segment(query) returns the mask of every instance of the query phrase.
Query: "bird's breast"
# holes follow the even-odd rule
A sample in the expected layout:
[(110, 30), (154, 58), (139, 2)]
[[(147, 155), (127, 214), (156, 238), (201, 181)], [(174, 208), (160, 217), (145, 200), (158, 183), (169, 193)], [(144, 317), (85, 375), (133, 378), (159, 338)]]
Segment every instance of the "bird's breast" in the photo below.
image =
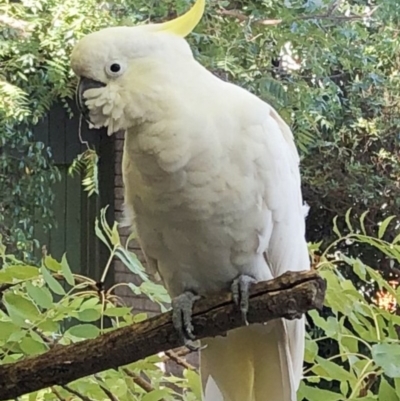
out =
[(212, 292), (228, 286), (234, 278), (243, 273), (258, 275), (254, 270), (264, 262), (262, 253), (257, 253), (259, 242), (259, 234), (263, 229), (263, 212), (258, 201), (258, 189), (253, 175), (245, 175), (235, 171), (235, 165), (231, 164), (227, 155), (216, 152), (212, 147), (208, 147), (208, 151), (194, 151), (188, 146), (181, 145), (174, 150), (173, 139), (162, 146), (156, 139), (132, 137), (126, 139), (124, 154), (123, 169), (125, 189), (125, 202), (134, 212), (136, 229), (146, 254), (157, 261), (159, 272), (171, 294), (176, 294), (186, 289), (191, 289), (200, 292)]

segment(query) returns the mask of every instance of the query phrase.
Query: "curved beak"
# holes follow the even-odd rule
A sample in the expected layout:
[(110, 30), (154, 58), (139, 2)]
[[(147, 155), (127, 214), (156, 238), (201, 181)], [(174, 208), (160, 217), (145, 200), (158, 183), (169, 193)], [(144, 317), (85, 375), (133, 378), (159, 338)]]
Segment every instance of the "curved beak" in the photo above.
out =
[(76, 102), (78, 109), (81, 113), (86, 121), (90, 124), (89, 110), (85, 103), (85, 99), (83, 97), (84, 92), (89, 89), (100, 88), (107, 86), (103, 83), (86, 77), (80, 77), (76, 92)]

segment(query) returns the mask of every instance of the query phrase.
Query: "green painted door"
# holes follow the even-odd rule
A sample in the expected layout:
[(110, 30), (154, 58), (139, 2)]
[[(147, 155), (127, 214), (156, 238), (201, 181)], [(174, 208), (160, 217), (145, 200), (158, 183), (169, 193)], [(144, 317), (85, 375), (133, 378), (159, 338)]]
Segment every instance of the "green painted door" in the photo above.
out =
[[(54, 226), (46, 233), (40, 223), (40, 216), (36, 216), (35, 236), (48, 253), (58, 260), (66, 253), (72, 271), (99, 280), (108, 254), (106, 247), (95, 237), (94, 226), (95, 219), (99, 214), (100, 209), (108, 205), (108, 218), (112, 221), (114, 217), (114, 160), (113, 137), (109, 138), (105, 132), (97, 130), (89, 130), (86, 123), (82, 123), (82, 130), (79, 136), (79, 117), (69, 118), (68, 113), (62, 105), (56, 105), (45, 118), (34, 129), (35, 139), (42, 142), (51, 149), (53, 159), (61, 174), (61, 181), (54, 186), (55, 201), (53, 207), (55, 218)], [(96, 149), (99, 156), (99, 196), (92, 195), (89, 199), (81, 184), (81, 178), (77, 175), (71, 177), (68, 173), (68, 168), (76, 156), (86, 148), (85, 140), (91, 147)]]

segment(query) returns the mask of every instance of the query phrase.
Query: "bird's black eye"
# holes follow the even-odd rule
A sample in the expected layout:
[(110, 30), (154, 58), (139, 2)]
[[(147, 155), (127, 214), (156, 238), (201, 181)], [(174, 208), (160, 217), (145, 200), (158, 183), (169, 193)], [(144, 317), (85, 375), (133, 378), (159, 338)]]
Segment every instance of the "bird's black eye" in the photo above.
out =
[(125, 67), (126, 67), (124, 62), (119, 60), (110, 60), (105, 66), (105, 71), (108, 76), (113, 79), (118, 77), (123, 74), (124, 70), (125, 72)]
[(121, 69), (121, 68), (120, 64), (116, 63), (112, 63), (114, 64), (111, 64), (110, 69), (110, 71), (114, 73), (118, 73)]

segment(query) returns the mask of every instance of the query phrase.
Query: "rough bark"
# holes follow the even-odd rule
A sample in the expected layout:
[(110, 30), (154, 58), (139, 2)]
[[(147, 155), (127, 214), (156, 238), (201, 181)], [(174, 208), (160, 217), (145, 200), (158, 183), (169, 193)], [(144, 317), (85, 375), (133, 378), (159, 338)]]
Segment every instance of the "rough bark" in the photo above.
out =
[[(142, 322), (110, 332), (92, 340), (87, 340), (67, 346), (57, 346), (44, 354), (14, 363), (0, 366), (0, 401), (8, 400), (44, 388), (55, 385), (64, 385), (74, 380), (112, 368), (116, 369), (121, 366), (131, 363), (157, 353), (182, 346), (181, 341), (173, 327), (171, 319), (171, 311)], [(250, 324), (266, 322), (281, 317), (289, 319), (298, 318), (308, 310), (322, 307), (326, 285), (325, 281), (314, 271), (295, 273), (289, 272), (269, 282), (260, 282), (251, 288), (250, 294), (248, 320)], [(193, 318), (194, 332), (198, 339), (220, 335), (224, 335), (227, 331), (244, 325), (241, 314), (233, 302), (230, 294), (219, 294), (197, 301), (194, 307)]]

